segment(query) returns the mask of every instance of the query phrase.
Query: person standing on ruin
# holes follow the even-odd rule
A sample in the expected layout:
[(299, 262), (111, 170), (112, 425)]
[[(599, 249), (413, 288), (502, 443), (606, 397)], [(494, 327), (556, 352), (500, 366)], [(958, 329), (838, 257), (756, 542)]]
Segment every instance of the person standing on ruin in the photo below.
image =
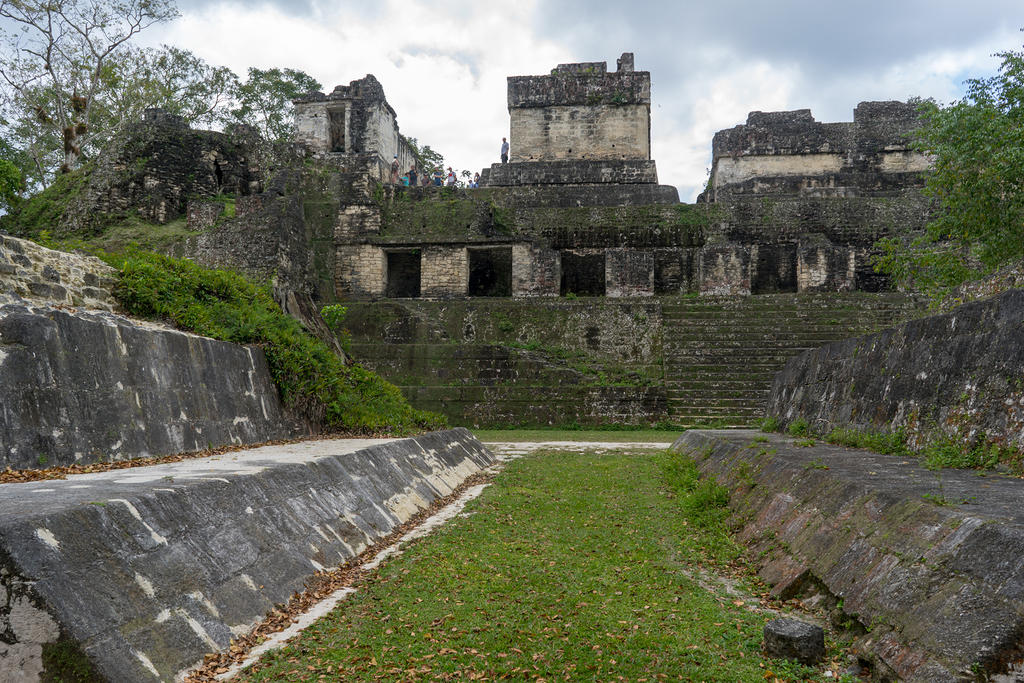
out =
[(502, 139), (501, 151), (500, 153), (501, 163), (507, 163), (509, 156), (509, 144), (504, 136)]
[(417, 186), (417, 182), (418, 176), (415, 166), (411, 166), (409, 170), (408, 174), (410, 186), (415, 187)]
[(394, 185), (398, 184), (399, 178), (399, 173), (400, 169), (397, 155), (395, 155), (393, 161), (391, 165), (391, 184)]

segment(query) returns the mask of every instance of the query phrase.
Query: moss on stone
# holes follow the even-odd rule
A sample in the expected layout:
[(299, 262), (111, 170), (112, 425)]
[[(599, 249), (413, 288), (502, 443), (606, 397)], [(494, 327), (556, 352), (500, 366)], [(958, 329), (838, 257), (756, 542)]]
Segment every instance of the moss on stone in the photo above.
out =
[(42, 653), (43, 667), (43, 672), (40, 680), (44, 683), (102, 683), (107, 680), (100, 675), (78, 644), (67, 638), (61, 638), (58, 642), (44, 644)]

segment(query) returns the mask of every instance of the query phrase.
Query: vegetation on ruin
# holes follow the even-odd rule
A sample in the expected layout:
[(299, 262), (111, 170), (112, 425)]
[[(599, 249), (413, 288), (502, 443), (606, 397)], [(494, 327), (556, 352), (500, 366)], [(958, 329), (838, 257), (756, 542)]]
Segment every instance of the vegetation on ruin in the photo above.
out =
[[(824, 680), (823, 672), (786, 661), (768, 659), (760, 652), (764, 624), (776, 615), (762, 609), (769, 602), (726, 527), (728, 491), (701, 477), (690, 457), (676, 453), (626, 452), (575, 453), (552, 450), (514, 460), (462, 514), (364, 578), (352, 596), (283, 649), (270, 654), (239, 678), (244, 681), (391, 680), (719, 680), (723, 681)], [(829, 640), (833, 662), (843, 653)], [(724, 581), (738, 585), (739, 593), (729, 592)], [(836, 680), (839, 666), (831, 665), (830, 680)]]
[(90, 159), (95, 160), (105, 146), (123, 127), (140, 119), (145, 108), (158, 107), (183, 118), (188, 124), (211, 128), (239, 122), (254, 127), (267, 144), (290, 139), (293, 131), (291, 100), (322, 86), (305, 72), (292, 69), (250, 69), (244, 81), (226, 67), (209, 64), (191, 52), (171, 46), (141, 47), (134, 42), (146, 28), (178, 16), (173, 0), (126, 0), (116, 3), (96, 3), (83, 0), (42, 1), (26, 0), (0, 4), (0, 73), (0, 98), (4, 102), (0, 125), (0, 174), (15, 171), (14, 197), (48, 186), (58, 174), (74, 171)]
[(147, 318), (168, 320), (180, 328), (220, 340), (261, 346), (284, 405), (302, 418), (326, 431), (374, 434), (383, 433), (408, 433), (445, 427), (442, 416), (413, 409), (395, 387), (358, 365), (348, 365), (323, 342), (310, 334), (295, 320), (282, 312), (266, 286), (261, 286), (231, 271), (205, 269), (188, 261), (131, 249), (124, 253), (105, 257), (120, 270), (114, 294), (128, 313)]
[(919, 103), (923, 124), (917, 133), (916, 148), (934, 157), (934, 170), (928, 174), (925, 192), (937, 202), (937, 211), (923, 233), (910, 239), (895, 237), (880, 240), (883, 253), (875, 265), (903, 286), (925, 292), (937, 303), (966, 281), (989, 275), (1004, 265), (1024, 259), (1024, 51), (1009, 51), (998, 54), (1002, 61), (996, 77), (968, 79), (966, 97), (946, 106), (929, 99)]
[[(974, 435), (972, 439), (958, 438), (933, 430), (918, 439), (919, 445), (912, 445), (912, 440), (905, 429), (885, 430), (868, 430), (850, 427), (837, 427), (825, 434), (815, 434), (804, 419), (798, 417), (786, 429), (787, 434), (797, 437), (813, 436), (831, 444), (864, 449), (884, 455), (918, 459), (926, 469), (938, 470), (946, 468), (987, 470), (999, 468), (1017, 475), (1024, 474), (1024, 454), (1021, 450), (988, 438), (985, 434)], [(760, 425), (764, 432), (781, 432), (781, 426), (776, 418), (768, 418)]]

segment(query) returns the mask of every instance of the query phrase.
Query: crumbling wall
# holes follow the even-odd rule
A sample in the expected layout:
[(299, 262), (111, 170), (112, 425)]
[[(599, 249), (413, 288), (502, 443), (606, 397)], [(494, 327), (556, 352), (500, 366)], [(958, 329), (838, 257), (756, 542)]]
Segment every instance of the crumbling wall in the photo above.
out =
[(260, 192), (261, 182), (257, 152), (251, 145), (251, 132), (242, 126), (222, 132), (193, 130), (178, 117), (158, 109), (149, 109), (143, 121), (131, 125), (114, 139), (98, 158), (81, 190), (69, 201), (60, 222), (49, 228), (55, 235), (103, 226), (134, 214), (147, 221), (164, 223), (186, 215), (188, 201), (196, 197), (220, 195), (245, 196)]
[(400, 134), (395, 111), (387, 102), (382, 85), (370, 74), (363, 78), (352, 81), (348, 86), (338, 85), (329, 95), (315, 91), (293, 101), (296, 131), (295, 139), (316, 155), (341, 154), (348, 156), (368, 156), (374, 159), (372, 174), (375, 180), (389, 181), (392, 159), (397, 156), (402, 174), (417, 163), (412, 149)]
[(793, 358), (774, 380), (766, 414), (777, 417), (784, 425), (801, 418), (823, 432), (846, 426), (875, 431), (903, 428), (917, 441), (944, 435), (965, 442), (984, 438), (1024, 448), (1024, 383), (1020, 371), (1024, 364), (1024, 343), (1019, 332), (1024, 324), (1024, 290), (1017, 289), (986, 300), (966, 304), (946, 314), (919, 319), (867, 336), (836, 342)]
[(52, 250), (30, 241), (0, 234), (0, 303), (41, 303), (113, 311), (118, 308), (112, 294), (115, 269), (96, 258)]
[(922, 173), (930, 168), (930, 158), (911, 148), (911, 133), (920, 124), (914, 104), (898, 102), (862, 102), (855, 109), (853, 122), (821, 123), (815, 120), (808, 109), (785, 112), (750, 112), (746, 124), (717, 132), (713, 141), (712, 193), (708, 200), (719, 201), (734, 197), (772, 195), (830, 196), (841, 197), (890, 194), (923, 184)]

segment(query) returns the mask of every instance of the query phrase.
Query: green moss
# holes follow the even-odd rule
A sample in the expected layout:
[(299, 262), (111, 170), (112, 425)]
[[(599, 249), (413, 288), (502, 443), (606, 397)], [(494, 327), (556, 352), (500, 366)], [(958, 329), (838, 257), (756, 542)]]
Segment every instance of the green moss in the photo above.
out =
[(150, 223), (132, 215), (108, 226), (100, 234), (71, 236), (63, 239), (46, 239), (49, 234), (43, 233), (41, 242), (50, 247), (67, 251), (80, 250), (92, 253), (118, 253), (130, 248), (135, 248), (170, 255), (179, 253), (184, 242), (189, 238), (203, 233), (203, 231), (188, 229), (186, 217), (181, 217), (165, 224)]
[(40, 680), (46, 683), (103, 683), (106, 679), (99, 674), (91, 662), (77, 644), (66, 638), (62, 639), (55, 643), (48, 643), (43, 645), (42, 657), (44, 670)]
[(0, 218), (0, 229), (11, 234), (27, 237), (36, 237), (46, 232), (52, 232), (61, 222), (70, 201), (80, 193), (92, 171), (92, 164), (87, 164), (70, 173), (58, 175), (54, 182), (48, 187), (19, 204), (16, 210)]

